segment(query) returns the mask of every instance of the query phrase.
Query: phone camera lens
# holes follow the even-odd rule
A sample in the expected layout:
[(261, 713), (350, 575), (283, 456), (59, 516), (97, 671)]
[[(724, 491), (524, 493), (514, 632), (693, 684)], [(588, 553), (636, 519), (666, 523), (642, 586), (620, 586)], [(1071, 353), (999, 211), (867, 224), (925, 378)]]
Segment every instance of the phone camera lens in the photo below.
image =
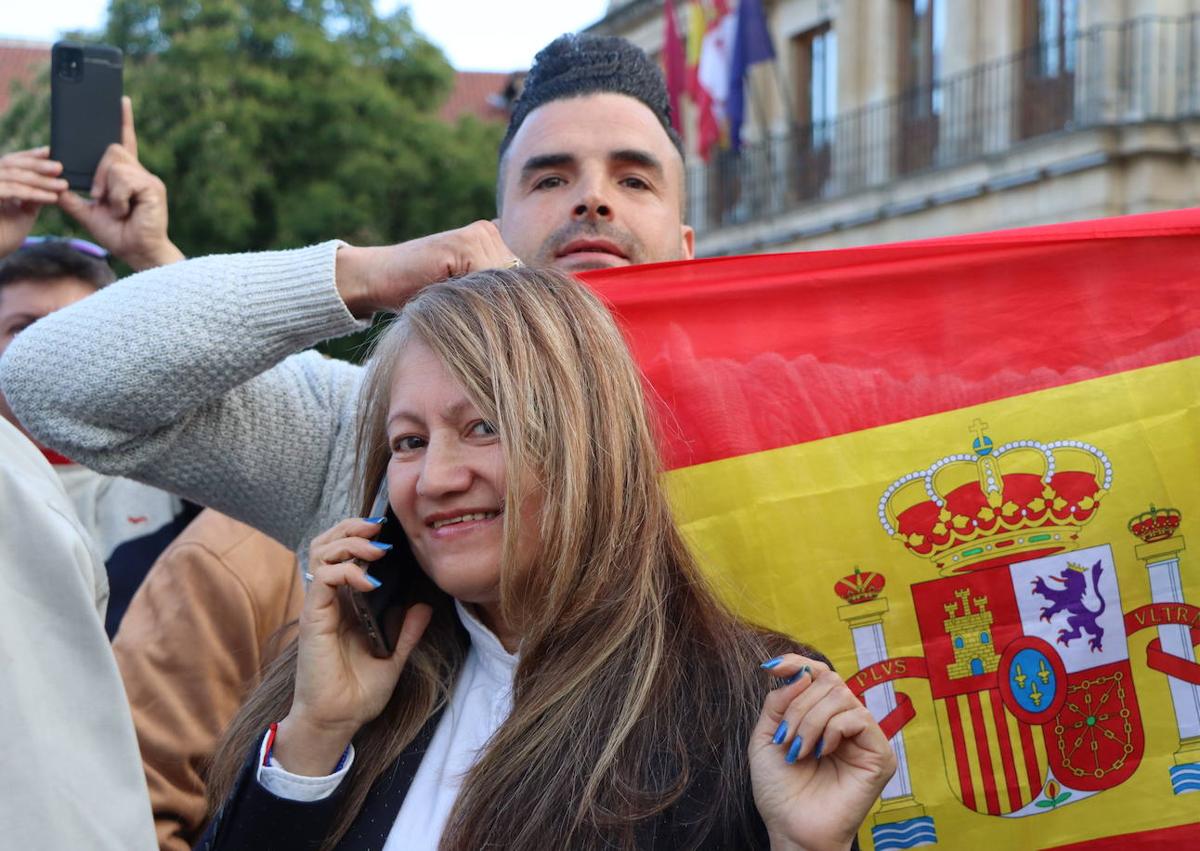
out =
[(69, 49), (64, 51), (59, 64), (58, 74), (62, 79), (70, 81), (76, 81), (81, 79), (83, 71), (82, 55), (81, 51), (74, 49)]

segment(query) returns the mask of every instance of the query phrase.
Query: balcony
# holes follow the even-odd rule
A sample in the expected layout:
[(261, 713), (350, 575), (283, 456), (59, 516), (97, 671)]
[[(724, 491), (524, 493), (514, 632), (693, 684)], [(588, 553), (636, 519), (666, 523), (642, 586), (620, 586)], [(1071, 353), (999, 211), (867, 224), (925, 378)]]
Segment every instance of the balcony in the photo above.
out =
[[(832, 121), (799, 127), (744, 145), (740, 155), (722, 151), (710, 163), (692, 162), (688, 169), (689, 211), (703, 255), (758, 250), (878, 220), (1103, 165), (1111, 155), (1084, 131), (1170, 127), (1183, 156), (1195, 156), (1200, 144), (1200, 104), (1200, 14), (1181, 18), (1149, 17), (1092, 28), (967, 71), (841, 115)], [(1034, 149), (1054, 155), (1030, 156)], [(921, 185), (922, 191), (903, 191)]]

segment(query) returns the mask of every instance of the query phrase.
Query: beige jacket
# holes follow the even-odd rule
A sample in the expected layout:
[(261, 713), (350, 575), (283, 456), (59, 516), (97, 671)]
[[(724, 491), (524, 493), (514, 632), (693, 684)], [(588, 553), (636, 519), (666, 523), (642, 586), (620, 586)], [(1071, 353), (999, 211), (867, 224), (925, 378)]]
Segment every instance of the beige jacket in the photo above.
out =
[(200, 836), (206, 821), (204, 771), (218, 739), (250, 689), (258, 682), (261, 669), (285, 646), (290, 630), (280, 631), (298, 618), (303, 599), (303, 586), (293, 553), (269, 537), (210, 509), (203, 511), (159, 557), (130, 604), (113, 644), (132, 709), (160, 847), (166, 851), (187, 851)]
[(128, 705), (102, 622), (109, 589), (104, 564), (53, 469), (37, 448), (6, 420), (0, 418), (0, 753), (0, 846), (16, 849), (88, 849), (92, 851), (148, 851), (155, 847), (151, 816)]

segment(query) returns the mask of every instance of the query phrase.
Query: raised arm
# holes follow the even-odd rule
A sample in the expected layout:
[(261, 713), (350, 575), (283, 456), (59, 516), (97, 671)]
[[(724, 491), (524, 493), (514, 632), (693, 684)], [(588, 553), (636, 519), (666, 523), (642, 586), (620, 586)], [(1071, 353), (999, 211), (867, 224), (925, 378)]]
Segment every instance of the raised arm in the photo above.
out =
[(351, 416), (358, 369), (311, 353), (288, 357), (323, 339), (344, 335), (360, 327), (338, 297), (334, 283), (335, 243), (295, 251), (201, 258), (139, 273), (44, 319), (20, 334), (0, 360), (0, 383), (17, 417), (41, 440), (71, 458), (103, 472), (138, 479), (218, 509), (259, 528), (292, 547), (298, 546), (320, 505), (331, 465), (346, 463), (337, 451), (343, 419)]
[(353, 248), (332, 242), (299, 250), (201, 258), (139, 273), (42, 320), (23, 332), (0, 360), (0, 383), (16, 415), (40, 440), (77, 461), (104, 472), (142, 480), (217, 509), (262, 530), (293, 548), (349, 510), (346, 499), (353, 454), (354, 407), (360, 369), (304, 350), (321, 340), (341, 336), (365, 326), (356, 318), (383, 306), (397, 306), (424, 284), (506, 262), (511, 256), (491, 222), (478, 222), (463, 228), (385, 248)]

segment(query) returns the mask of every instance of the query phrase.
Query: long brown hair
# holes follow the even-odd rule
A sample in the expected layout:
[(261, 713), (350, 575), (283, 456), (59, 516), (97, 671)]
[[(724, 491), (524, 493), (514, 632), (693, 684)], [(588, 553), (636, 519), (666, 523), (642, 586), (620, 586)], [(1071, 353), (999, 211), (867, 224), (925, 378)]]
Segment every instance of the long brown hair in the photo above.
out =
[[(465, 779), (440, 843), (443, 850), (635, 848), (642, 844), (654, 817), (701, 789), (704, 801), (690, 801), (687, 833), (697, 842), (716, 831), (741, 847), (751, 819), (747, 743), (767, 685), (758, 663), (794, 644), (737, 620), (714, 595), (672, 520), (638, 371), (608, 310), (580, 284), (556, 271), (523, 269), (477, 273), (423, 289), (379, 340), (363, 383), (358, 426), (358, 482), (361, 508), (367, 511), (390, 459), (384, 423), (394, 365), (408, 340), (418, 338), (437, 354), (481, 413), (498, 427), (508, 471), (506, 505), (521, 505), (535, 488), (541, 498), (540, 546), (530, 563), (516, 562), (519, 511), (505, 511), (500, 591), (504, 619), (522, 635), (511, 711)], [(448, 597), (426, 580), (411, 593), (435, 604), (433, 622), (411, 657), (385, 711), (355, 736), (356, 758), (337, 822), (322, 848), (331, 849), (352, 823), (373, 784), (445, 702), (466, 653), (466, 640)], [(234, 720), (214, 760), (209, 801), (218, 805), (229, 793), (246, 756), (268, 723), (285, 715), (291, 702), (296, 656), (294, 646), (275, 664)]]

